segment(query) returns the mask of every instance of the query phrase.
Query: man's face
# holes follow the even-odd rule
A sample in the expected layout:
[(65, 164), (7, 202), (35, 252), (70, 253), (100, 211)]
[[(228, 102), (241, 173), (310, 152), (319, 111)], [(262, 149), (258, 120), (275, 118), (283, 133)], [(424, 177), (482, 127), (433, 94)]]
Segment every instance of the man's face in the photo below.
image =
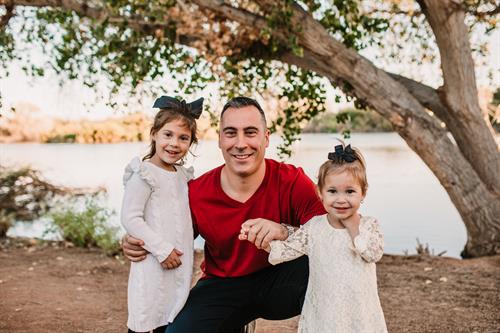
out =
[(257, 108), (253, 106), (246, 106), (241, 108), (228, 108), (224, 113), (221, 120), (219, 139), (219, 147), (222, 151), (228, 172), (242, 177), (247, 177), (257, 172), (264, 162), (265, 151), (269, 144), (269, 131), (267, 130), (262, 117)]

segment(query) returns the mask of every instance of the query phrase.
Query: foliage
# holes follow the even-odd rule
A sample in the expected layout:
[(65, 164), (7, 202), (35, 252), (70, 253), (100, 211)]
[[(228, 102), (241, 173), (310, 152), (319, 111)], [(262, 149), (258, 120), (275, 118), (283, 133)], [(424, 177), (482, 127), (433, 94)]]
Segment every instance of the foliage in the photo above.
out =
[(15, 168), (9, 168), (0, 166), (0, 237), (4, 237), (8, 229), (16, 220), (27, 221), (32, 221), (48, 213), (57, 202), (57, 200), (70, 197), (74, 200), (89, 192), (95, 194), (103, 191), (100, 189), (93, 189), (69, 188), (55, 185), (43, 179), (39, 171), (27, 167)]
[(0, 213), (3, 220), (10, 216), (13, 220), (32, 220), (39, 217), (49, 209), (54, 198), (59, 195), (64, 195), (68, 193), (66, 189), (57, 187), (43, 179), (38, 171), (26, 167), (20, 168), (8, 168), (0, 166)]
[(362, 132), (387, 132), (392, 131), (392, 126), (389, 122), (372, 110), (345, 109), (337, 113), (325, 113), (318, 116), (311, 120), (303, 130), (304, 133), (339, 133)]
[(95, 247), (103, 249), (107, 254), (113, 255), (119, 252), (119, 245), (117, 237), (118, 228), (109, 226), (108, 224), (109, 218), (115, 213), (102, 205), (98, 196), (92, 195), (86, 197), (82, 207), (82, 202), (81, 198), (77, 200), (66, 200), (62, 201), (50, 212), (49, 216), (53, 221), (53, 225), (47, 228), (46, 233), (59, 233), (63, 239), (74, 244), (75, 246), (88, 248)]
[[(275, 2), (264, 11), (252, 1), (231, 2), (233, 7), (266, 19), (265, 27), (248, 27), (211, 15), (195, 15), (198, 11), (174, 0), (100, 0), (74, 11), (53, 7), (44, 7), (29, 9), (16, 9), (25, 20), (0, 31), (0, 63), (5, 69), (7, 63), (14, 59), (20, 59), (27, 74), (42, 77), (49, 69), (64, 75), (62, 80), (79, 78), (89, 87), (102, 92), (103, 76), (108, 79), (110, 95), (105, 97), (113, 108), (128, 104), (131, 98), (122, 103), (124, 91), (137, 99), (138, 94), (153, 95), (167, 93), (184, 96), (204, 90), (209, 83), (218, 84), (221, 97), (228, 98), (238, 95), (271, 96), (281, 101), (284, 106), (278, 110), (270, 129), (283, 135), (284, 143), (279, 149), (280, 156), (291, 154), (289, 146), (298, 139), (301, 131), (306, 123), (325, 110), (326, 86), (330, 84), (343, 90), (351, 99), (355, 97), (349, 84), (333, 78), (322, 80), (314, 73), (277, 61), (286, 52), (303, 57), (303, 49), (298, 43), (297, 35), (302, 27), (292, 24), (293, 9), (297, 6), (308, 12), (335, 38), (350, 48), (360, 51), (369, 46), (377, 46), (380, 52), (375, 51), (378, 60), (392, 62), (397, 58), (405, 58), (404, 46), (412, 45), (412, 51), (406, 60), (414, 63), (433, 62), (437, 59), (437, 50), (432, 41), (430, 28), (416, 2), (387, 0), (379, 1), (339, 0), (326, 2), (318, 0), (286, 1)], [(486, 15), (470, 15), (468, 22), (471, 28), (492, 32), (497, 23)], [(25, 56), (20, 45), (35, 45), (48, 56), (44, 62), (37, 62)], [(496, 3), (491, 0), (468, 0), (463, 3), (470, 13), (478, 12)], [(482, 54), (486, 52), (484, 45), (478, 45), (473, 49)], [(178, 82), (177, 86), (166, 85), (168, 78)], [(65, 142), (67, 138), (54, 138)]]
[(6, 213), (4, 210), (0, 210), (0, 238), (1, 238), (5, 237), (9, 228), (11, 227), (15, 220), (14, 218), (14, 214), (10, 213), (11, 214)]
[[(326, 81), (319, 79), (313, 72), (301, 70), (294, 66), (279, 64), (272, 59), (289, 50), (300, 55), (302, 51), (293, 34), (300, 28), (291, 26), (291, 9), (294, 5), (293, 1), (276, 2), (275, 7), (264, 15), (268, 24), (264, 29), (252, 31), (240, 27), (236, 28), (229, 22), (189, 17), (192, 22), (188, 31), (183, 26), (187, 24), (175, 1), (107, 0), (98, 2), (107, 10), (107, 16), (85, 17), (75, 12), (55, 8), (19, 9), (25, 19), (18, 29), (11, 28), (3, 31), (19, 36), (21, 44), (36, 45), (49, 57), (46, 63), (36, 63), (15, 50), (15, 40), (9, 40), (7, 44), (14, 50), (2, 59), (2, 64), (16, 57), (21, 58), (26, 72), (31, 75), (42, 76), (50, 69), (70, 79), (81, 78), (87, 86), (97, 89), (104, 74), (110, 82), (111, 94), (108, 98), (111, 106), (117, 106), (118, 94), (125, 89), (132, 95), (138, 92), (144, 84), (149, 86), (147, 94), (170, 93), (184, 96), (206, 88), (208, 83), (220, 82), (220, 90), (222, 97), (230, 98), (236, 95), (264, 95), (271, 86), (275, 97), (285, 102), (286, 106), (280, 110), (270, 129), (281, 133), (285, 143), (280, 148), (280, 155), (285, 156), (292, 152), (287, 147), (297, 139), (305, 123), (324, 110)], [(344, 44), (357, 50), (363, 49), (388, 27), (387, 19), (381, 18), (372, 18), (362, 13), (358, 0), (333, 1), (331, 6), (322, 5), (320, 1), (305, 1), (301, 3), (312, 12), (331, 34), (337, 36)], [(200, 40), (195, 46), (199, 52), (176, 43), (186, 32), (206, 37), (206, 46)], [(246, 43), (246, 48), (221, 45), (214, 38), (229, 39), (231, 35)], [(289, 40), (285, 43), (272, 37), (272, 32), (279, 29), (289, 30)], [(155, 79), (162, 83), (167, 75), (179, 82), (178, 87), (155, 86)], [(212, 37), (202, 30), (203, 24), (217, 33)], [(239, 7), (246, 10), (255, 10), (250, 3), (242, 2)], [(136, 17), (147, 24), (138, 27), (134, 22)]]

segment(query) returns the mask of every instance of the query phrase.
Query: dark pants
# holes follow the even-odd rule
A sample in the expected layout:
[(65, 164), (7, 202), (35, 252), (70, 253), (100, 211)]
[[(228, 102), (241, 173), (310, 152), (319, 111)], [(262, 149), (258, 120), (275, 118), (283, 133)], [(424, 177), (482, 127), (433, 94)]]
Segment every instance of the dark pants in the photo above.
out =
[(290, 318), (300, 314), (306, 291), (309, 271), (307, 257), (303, 256), (295, 260), (270, 267), (256, 273), (247, 276), (235, 278), (215, 278), (199, 281), (191, 291), (186, 304), (174, 321), (167, 328), (166, 333), (241, 333), (244, 325), (258, 318), (262, 318), (270, 320), (280, 320)]

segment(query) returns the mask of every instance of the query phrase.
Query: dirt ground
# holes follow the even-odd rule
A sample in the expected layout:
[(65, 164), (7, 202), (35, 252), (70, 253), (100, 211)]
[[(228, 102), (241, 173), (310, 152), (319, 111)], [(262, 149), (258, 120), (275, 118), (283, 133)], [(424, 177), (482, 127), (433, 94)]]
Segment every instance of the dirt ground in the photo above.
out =
[[(96, 250), (68, 248), (56, 243), (40, 244), (33, 240), (8, 239), (0, 241), (0, 332), (126, 332), (126, 288), (129, 264), (122, 259), (106, 257)], [(462, 332), (472, 333), (500, 332), (500, 256), (468, 260), (460, 260), (442, 257), (402, 256), (386, 255), (378, 265), (379, 291), (388, 326), (389, 332)], [(261, 333), (295, 332), (297, 322), (296, 318), (286, 321), (258, 321), (256, 332)], [(197, 253), (198, 263), (203, 253)]]

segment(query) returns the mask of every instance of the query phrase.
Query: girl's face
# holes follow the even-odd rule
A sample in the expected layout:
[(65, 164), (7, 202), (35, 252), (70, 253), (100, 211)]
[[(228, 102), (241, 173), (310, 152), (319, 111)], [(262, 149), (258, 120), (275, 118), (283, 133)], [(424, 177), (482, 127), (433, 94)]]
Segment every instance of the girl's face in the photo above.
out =
[(189, 149), (191, 144), (191, 133), (189, 129), (181, 119), (177, 119), (166, 123), (153, 137), (155, 144), (156, 151), (152, 159), (155, 162), (164, 164), (170, 166), (178, 161), (185, 156)]
[(335, 218), (339, 220), (345, 220), (356, 214), (365, 195), (362, 193), (362, 189), (358, 181), (347, 171), (339, 173), (330, 173), (326, 175), (324, 185), (320, 192), (320, 196), (325, 209), (331, 218)]

